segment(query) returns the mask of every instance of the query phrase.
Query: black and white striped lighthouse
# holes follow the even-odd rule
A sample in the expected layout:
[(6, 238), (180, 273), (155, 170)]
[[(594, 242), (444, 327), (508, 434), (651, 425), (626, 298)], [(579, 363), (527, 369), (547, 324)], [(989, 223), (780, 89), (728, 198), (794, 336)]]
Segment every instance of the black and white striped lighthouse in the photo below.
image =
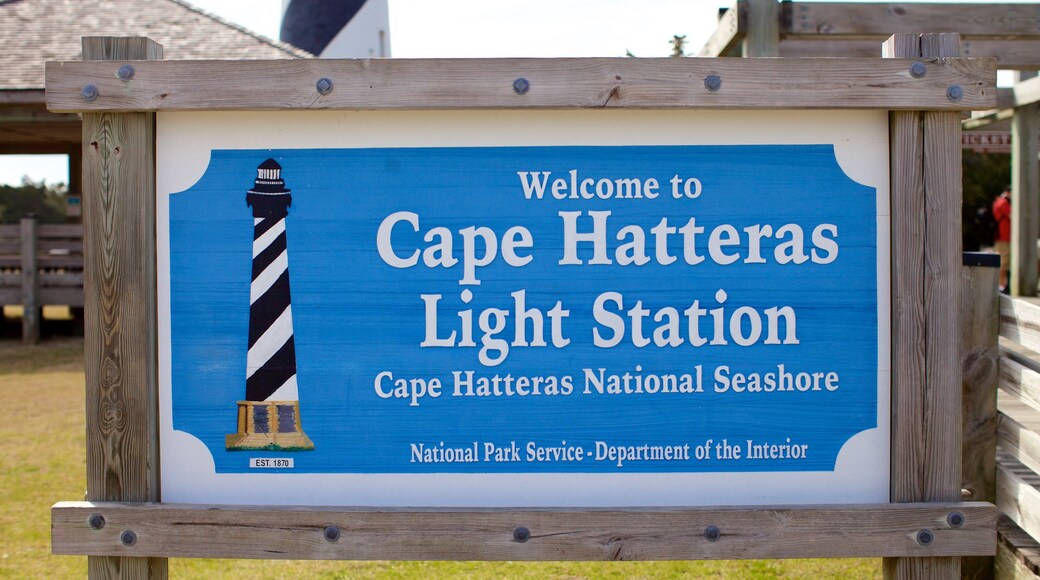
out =
[(292, 200), (290, 190), (285, 188), (280, 165), (272, 158), (259, 165), (254, 185), (246, 194), (246, 204), (252, 208), (254, 223), (245, 400), (238, 401), (238, 432), (226, 436), (226, 449), (231, 450), (265, 450), (296, 451), (314, 449), (313, 443), (303, 432), (300, 419), (295, 346), (292, 315), (285, 220)]

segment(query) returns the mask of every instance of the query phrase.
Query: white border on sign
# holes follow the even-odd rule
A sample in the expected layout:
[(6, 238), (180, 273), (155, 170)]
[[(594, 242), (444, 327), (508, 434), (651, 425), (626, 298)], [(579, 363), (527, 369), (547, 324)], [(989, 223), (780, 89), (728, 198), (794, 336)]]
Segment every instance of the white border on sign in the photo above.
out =
[[(156, 114), (159, 405), (162, 501), (180, 503), (286, 505), (343, 505), (385, 507), (592, 507), (882, 503), (889, 502), (890, 448), (890, 211), (888, 111), (526, 111), (480, 111), (169, 112)], [(213, 149), (548, 146), (729, 145), (739, 144), (833, 144), (839, 164), (851, 179), (877, 189), (878, 427), (854, 435), (841, 450), (834, 472), (672, 473), (388, 474), (216, 473), (210, 452), (195, 436), (173, 429), (171, 379), (169, 195), (189, 189), (205, 172)]]

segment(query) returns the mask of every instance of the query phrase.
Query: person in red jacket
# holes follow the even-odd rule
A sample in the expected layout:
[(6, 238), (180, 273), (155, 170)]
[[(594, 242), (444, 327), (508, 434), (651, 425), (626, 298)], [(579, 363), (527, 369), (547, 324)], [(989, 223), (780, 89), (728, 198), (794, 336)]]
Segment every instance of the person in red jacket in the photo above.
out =
[(1000, 269), (999, 280), (1001, 292), (1006, 293), (1008, 288), (1011, 230), (1011, 210), (1010, 187), (1006, 187), (992, 204), (992, 215), (997, 224), (997, 229), (994, 244), (996, 250), (1000, 257)]

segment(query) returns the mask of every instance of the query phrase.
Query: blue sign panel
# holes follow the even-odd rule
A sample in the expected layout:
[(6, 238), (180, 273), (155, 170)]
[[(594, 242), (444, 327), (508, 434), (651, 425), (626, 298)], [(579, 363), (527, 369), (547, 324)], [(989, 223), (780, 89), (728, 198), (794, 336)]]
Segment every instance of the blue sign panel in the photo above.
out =
[(171, 391), (173, 427), (199, 438), (213, 455), (217, 473), (248, 472), (258, 467), (302, 473), (557, 473), (833, 471), (840, 448), (856, 434), (878, 426), (877, 191), (851, 180), (836, 163), (832, 145), (739, 145), (730, 146), (575, 146), (345, 149), (215, 150), (205, 175), (189, 189), (169, 197)]

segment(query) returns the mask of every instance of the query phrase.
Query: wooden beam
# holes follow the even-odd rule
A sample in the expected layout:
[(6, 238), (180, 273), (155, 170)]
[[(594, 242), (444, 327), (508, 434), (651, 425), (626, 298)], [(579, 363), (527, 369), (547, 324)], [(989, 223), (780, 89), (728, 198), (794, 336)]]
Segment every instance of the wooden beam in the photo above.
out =
[(780, 40), (780, 5), (778, 0), (748, 0), (748, 31), (743, 40), (743, 57), (774, 57), (779, 56), (778, 48)]
[[(962, 376), (959, 347), (951, 344), (947, 337), (962, 336), (960, 315), (948, 306), (959, 303), (962, 251), (960, 234), (962, 195), (962, 165), (960, 117), (958, 113), (925, 111), (923, 115), (924, 144), (925, 246), (925, 294), (928, 332), (926, 373), (929, 384), (925, 393), (929, 399), (922, 422), (930, 432), (929, 445), (940, 455), (929, 461), (930, 465), (921, 465), (919, 474), (930, 488), (927, 501), (947, 501), (960, 498), (960, 449), (962, 438), (960, 426), (952, 427), (946, 417), (960, 412)], [(947, 58), (959, 55), (959, 34), (921, 34), (921, 56), (925, 58)], [(953, 457), (942, 455), (951, 451), (956, 451)]]
[(720, 17), (715, 30), (698, 53), (698, 57), (710, 57), (739, 56), (739, 51), (747, 31), (747, 16), (748, 10), (746, 0), (739, 0), (725, 11)]
[[(222, 110), (554, 108), (691, 108), (730, 109), (764, 108), (809, 109), (817, 108), (966, 110), (995, 108), (996, 67), (993, 59), (921, 58), (926, 67), (925, 76), (916, 79), (907, 73), (912, 61), (869, 59), (660, 59), (588, 59), (290, 60), (278, 61), (174, 61), (134, 62), (135, 76), (129, 81), (120, 81), (114, 73), (121, 63), (89, 62), (47, 63), (48, 109), (63, 112)], [(319, 78), (331, 78), (335, 88), (324, 97), (314, 87)], [(703, 80), (711, 74), (721, 77), (721, 89), (708, 91)], [(525, 78), (530, 86), (525, 94), (517, 94), (512, 85), (517, 78)], [(99, 96), (91, 102), (82, 97), (84, 85), (96, 86)], [(950, 85), (961, 86), (964, 96), (956, 101), (946, 97)]]
[(997, 527), (998, 531), (998, 551), (996, 567), (996, 576), (1001, 579), (1016, 580), (1035, 580), (1040, 574), (1040, 544), (1006, 516), (1002, 515), (998, 517)]
[[(235, 558), (441, 560), (649, 560), (832, 557), (993, 555), (996, 547), (996, 510), (992, 504), (979, 502), (959, 503), (741, 507), (727, 508), (535, 509), (527, 510), (470, 509), (447, 510), (220, 506), (200, 505), (63, 502), (52, 507), (52, 550), (54, 554)], [(136, 543), (127, 547), (118, 540), (126, 529), (136, 534)], [(328, 541), (323, 534), (330, 525), (340, 533), (338, 540)], [(933, 539), (929, 544), (917, 541), (920, 530), (929, 530)], [(953, 511), (964, 516), (960, 528), (950, 524)], [(720, 537), (709, 541), (704, 530), (716, 526)], [(528, 541), (516, 539), (520, 527), (530, 532)], [(90, 521), (104, 524), (92, 530)]]
[(962, 120), (961, 122), (962, 130), (973, 130), (981, 128), (1012, 118), (1014, 115), (1014, 109), (995, 109), (990, 111), (985, 114)]
[(1040, 418), (1035, 410), (1006, 392), (1001, 390), (1000, 397), (999, 443), (1001, 452), (1013, 458), (1035, 472), (1040, 471), (1040, 435), (1037, 431), (1040, 427)]
[(997, 483), (997, 508), (1001, 513), (1006, 515), (1031, 536), (1035, 538), (1040, 537), (1040, 477), (1024, 465), (1010, 457), (1000, 454), (998, 458)]
[(1012, 90), (1013, 94), (1013, 107), (1023, 107), (1035, 103), (1040, 102), (1040, 76), (1036, 76), (1022, 81), (1015, 84)]
[(39, 236), (42, 238), (82, 238), (84, 230), (83, 224), (41, 224), (37, 227)]
[[(98, 501), (158, 501), (160, 497), (158, 473), (156, 302), (154, 115), (149, 113), (96, 114), (83, 115), (84, 259), (87, 449), (87, 499)], [(145, 38), (83, 38), (84, 59), (114, 60), (162, 58), (162, 47)], [(166, 578), (167, 562), (163, 559), (128, 557), (124, 556), (88, 558), (88, 571), (91, 578), (135, 577), (140, 578)]]
[(18, 89), (16, 90), (0, 90), (0, 104), (22, 104), (45, 103), (45, 91), (42, 89)]
[[(0, 143), (0, 155), (15, 155), (38, 154), (66, 154), (69, 152), (68, 147), (68, 143), (57, 142), (51, 143), (30, 143), (20, 144)], [(79, 144), (78, 138), (75, 143), (78, 148)]]
[(901, 33), (940, 33), (953, 31), (965, 36), (999, 39), (1016, 39), (1024, 36), (1040, 38), (1040, 4), (996, 4), (988, 3), (960, 4), (930, 4), (906, 2), (895, 3), (807, 2), (786, 3), (791, 14), (785, 19), (783, 33), (787, 35), (819, 35), (853, 37), (873, 37)]
[[(961, 266), (960, 229), (960, 121), (957, 113), (929, 112), (898, 112), (891, 114), (892, 264), (892, 387), (891, 498), (892, 502), (950, 501), (961, 497), (961, 422), (948, 420), (961, 414), (961, 378), (958, 347), (949, 337), (960, 336), (958, 313), (948, 305), (958, 304)], [(897, 34), (884, 43), (884, 56), (891, 58), (943, 58), (957, 55), (958, 35), (927, 35)], [(953, 558), (888, 558), (884, 566), (887, 578), (951, 578), (960, 575), (960, 561)]]
[[(1040, 137), (1040, 101), (1016, 107), (1011, 123), (1012, 140), (1011, 145), (1012, 160), (1011, 177), (1011, 262), (1010, 283), (1012, 296), (1037, 296), (1038, 274), (1038, 255), (1036, 243), (1040, 232), (1040, 168), (1037, 161), (1039, 155), (1038, 144)], [(1023, 101), (1028, 100), (1024, 97), (1035, 92), (1029, 88), (1034, 87), (1033, 83), (1015, 83), (1029, 85), (1023, 92)], [(1016, 81), (1026, 79), (1020, 71), (1016, 76)]]
[[(995, 502), (995, 463), (997, 439), (997, 406), (999, 305), (997, 288), (999, 261), (990, 265), (962, 265), (960, 304), (961, 335), (960, 342), (961, 365), (963, 370), (962, 389), (962, 421), (963, 435), (961, 487), (969, 493), (967, 497), (974, 501)], [(962, 560), (962, 578), (984, 578), (991, 575), (994, 563), (990, 556), (967, 557)]]
[(1026, 300), (1016, 299), (1006, 296), (1000, 296), (1000, 335), (1011, 341), (1022, 345), (1031, 350), (1040, 352), (1040, 305), (1034, 304)]
[[(878, 56), (878, 47), (885, 39), (881, 36), (861, 39), (825, 36), (805, 37), (782, 37), (780, 45), (780, 56), (790, 58), (834, 57), (849, 58), (861, 58)], [(1040, 70), (1040, 39), (1023, 39), (1012, 41), (985, 39), (962, 39), (962, 56), (976, 58), (989, 57), (997, 59), (998, 68), (1004, 70)]]
[(997, 57), (998, 69), (1034, 71), (1040, 69), (1040, 38), (1030, 38), (1011, 41), (988, 39), (970, 39), (962, 44), (962, 57)]
[(58, 124), (79, 123), (78, 117), (74, 114), (66, 114), (52, 113), (47, 110), (45, 103), (41, 103), (8, 105), (0, 104), (0, 124), (34, 123), (43, 125), (50, 124)]
[(1036, 412), (1040, 413), (1040, 373), (1020, 363), (1016, 360), (1006, 356), (1002, 356), (999, 365), (999, 381), (1001, 390), (1018, 401), (1033, 408)]

